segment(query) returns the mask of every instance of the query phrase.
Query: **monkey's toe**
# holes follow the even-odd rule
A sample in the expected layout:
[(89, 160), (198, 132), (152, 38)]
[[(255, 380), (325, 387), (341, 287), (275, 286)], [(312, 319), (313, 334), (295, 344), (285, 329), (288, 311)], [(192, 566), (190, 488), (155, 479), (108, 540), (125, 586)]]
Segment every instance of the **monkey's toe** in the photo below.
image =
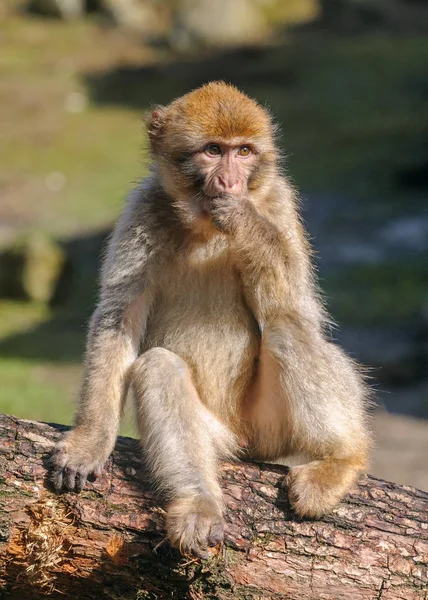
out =
[(298, 466), (291, 468), (285, 480), (291, 505), (294, 511), (299, 517), (318, 518), (329, 512), (338, 504), (355, 480), (358, 472), (351, 468), (346, 461), (327, 460), (323, 461), (314, 461), (305, 465)]
[(211, 526), (209, 535), (208, 540), (208, 547), (214, 547), (223, 542), (224, 536), (224, 526), (222, 521), (218, 523)]
[(169, 507), (167, 515), (167, 525), (168, 537), (172, 546), (178, 549), (183, 554), (188, 554), (196, 556), (202, 559), (209, 559), (214, 554), (208, 549), (215, 547), (223, 541), (224, 534), (224, 530), (222, 518), (218, 511), (203, 505), (202, 501), (196, 500), (193, 506), (188, 505), (193, 502), (187, 499), (176, 501)]
[(321, 508), (322, 504), (319, 491), (315, 489), (307, 477), (303, 467), (300, 466), (292, 468), (284, 479), (284, 485), (288, 490), (288, 494), (291, 507), (298, 517), (315, 518), (322, 516), (323, 512)]

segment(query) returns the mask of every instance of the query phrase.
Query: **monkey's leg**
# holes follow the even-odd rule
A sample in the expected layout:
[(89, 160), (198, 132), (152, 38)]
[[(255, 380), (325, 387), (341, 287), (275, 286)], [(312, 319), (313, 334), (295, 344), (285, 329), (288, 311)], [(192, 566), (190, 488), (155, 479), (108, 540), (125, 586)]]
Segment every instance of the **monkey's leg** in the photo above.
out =
[(287, 481), (291, 503), (296, 513), (302, 516), (318, 517), (332, 509), (350, 488), (366, 465), (369, 437), (365, 413), (367, 390), (353, 363), (340, 348), (325, 340), (322, 334), (299, 318), (290, 317), (278, 320), (266, 327), (263, 334), (259, 372), (250, 409), (250, 422), (252, 427), (256, 454), (263, 458), (272, 460), (294, 454), (305, 456), (311, 461), (307, 464), (291, 468)]
[(223, 538), (223, 524), (222, 519), (223, 507), (222, 496), (217, 477), (217, 458), (232, 454), (235, 446), (234, 436), (201, 403), (185, 362), (175, 354), (163, 348), (153, 348), (142, 355), (132, 366), (131, 383), (135, 397), (138, 424), (147, 461), (160, 488), (166, 495), (169, 501), (167, 512), (167, 533), (172, 545), (184, 553), (192, 553), (206, 559), (209, 555), (207, 548), (217, 545)]

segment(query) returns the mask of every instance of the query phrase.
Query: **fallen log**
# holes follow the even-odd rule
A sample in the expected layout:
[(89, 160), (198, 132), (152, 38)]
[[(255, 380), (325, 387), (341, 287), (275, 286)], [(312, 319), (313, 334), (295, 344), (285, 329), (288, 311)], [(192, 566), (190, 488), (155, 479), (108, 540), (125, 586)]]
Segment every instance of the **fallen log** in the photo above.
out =
[(284, 598), (290, 600), (340, 599), (365, 600), (426, 600), (428, 596), (428, 493), (369, 477), (364, 478), (332, 514), (318, 521), (296, 520), (290, 512), (286, 496), (280, 484), (287, 469), (283, 466), (249, 463), (223, 464), (221, 472), (227, 507), (225, 542), (209, 562), (180, 556), (164, 540), (164, 515), (141, 459), (137, 440), (120, 438), (101, 478), (91, 484), (80, 494), (55, 494), (50, 487), (47, 466), (50, 451), (65, 427), (22, 420), (2, 415), (0, 422), (0, 597), (23, 600), (72, 598), (77, 600), (252, 599)]

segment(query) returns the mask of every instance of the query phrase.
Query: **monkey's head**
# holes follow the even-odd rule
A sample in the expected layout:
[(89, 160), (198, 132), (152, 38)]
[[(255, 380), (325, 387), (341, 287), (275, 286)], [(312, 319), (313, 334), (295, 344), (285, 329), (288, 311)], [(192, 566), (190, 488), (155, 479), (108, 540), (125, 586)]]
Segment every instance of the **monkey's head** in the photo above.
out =
[(254, 198), (271, 185), (277, 166), (277, 154), (274, 138), (274, 128), (269, 113), (254, 101), (231, 85), (221, 82), (211, 82), (174, 101), (166, 107), (157, 107), (147, 121), (148, 132), (153, 158), (158, 167), (162, 184), (172, 197), (202, 203), (225, 194), (240, 197), (246, 195)]

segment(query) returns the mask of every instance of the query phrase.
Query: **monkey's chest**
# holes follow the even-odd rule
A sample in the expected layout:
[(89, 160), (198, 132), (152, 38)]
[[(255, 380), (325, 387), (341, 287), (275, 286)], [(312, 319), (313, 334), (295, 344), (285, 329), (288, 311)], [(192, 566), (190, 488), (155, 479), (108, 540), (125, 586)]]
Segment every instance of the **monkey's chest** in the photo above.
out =
[(190, 265), (186, 268), (162, 277), (149, 319), (143, 351), (152, 347), (163, 347), (179, 355), (188, 365), (198, 392), (207, 405), (212, 405), (223, 401), (228, 397), (232, 400), (239, 401), (252, 377), (259, 347), (259, 330), (254, 318), (246, 305), (239, 276), (233, 268), (215, 261), (209, 261), (194, 268)]

